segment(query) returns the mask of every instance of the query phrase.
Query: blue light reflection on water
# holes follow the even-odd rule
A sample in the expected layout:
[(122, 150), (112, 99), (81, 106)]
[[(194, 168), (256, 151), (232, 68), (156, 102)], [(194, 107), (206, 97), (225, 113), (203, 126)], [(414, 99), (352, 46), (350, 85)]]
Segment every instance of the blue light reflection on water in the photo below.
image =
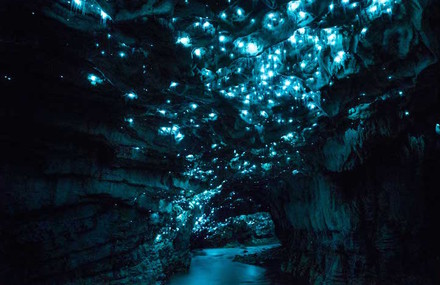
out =
[[(171, 285), (228, 285), (243, 284), (264, 285), (279, 284), (277, 285), (293, 284), (287, 282), (275, 281), (269, 277), (265, 268), (258, 266), (250, 265), (237, 262), (233, 262), (234, 255), (244, 254), (244, 248), (218, 248), (214, 249), (206, 249), (194, 251), (189, 272), (185, 274), (180, 274), (173, 277), (168, 284)], [(251, 254), (269, 248), (274, 247), (279, 245), (247, 247), (247, 253)]]

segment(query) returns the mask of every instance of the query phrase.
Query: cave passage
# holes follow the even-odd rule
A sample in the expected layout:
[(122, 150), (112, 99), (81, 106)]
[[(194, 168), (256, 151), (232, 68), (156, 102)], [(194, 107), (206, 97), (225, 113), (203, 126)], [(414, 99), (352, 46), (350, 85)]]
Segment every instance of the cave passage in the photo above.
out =
[(188, 285), (211, 284), (253, 284), (258, 285), (275, 284), (282, 285), (292, 284), (286, 275), (284, 281), (278, 272), (272, 273), (260, 266), (241, 263), (233, 261), (235, 256), (240, 255), (244, 253), (249, 254), (255, 254), (264, 250), (272, 248), (277, 245), (271, 246), (259, 246), (243, 248), (228, 248), (206, 249), (195, 251), (192, 257), (191, 266), (188, 273), (177, 275), (170, 280), (169, 285)]
[(438, 228), (440, 192), (440, 62), (439, 0), (1, 0), (0, 9), (0, 285), (53, 284), (231, 285), (238, 284), (407, 284), (440, 285), (440, 235)]

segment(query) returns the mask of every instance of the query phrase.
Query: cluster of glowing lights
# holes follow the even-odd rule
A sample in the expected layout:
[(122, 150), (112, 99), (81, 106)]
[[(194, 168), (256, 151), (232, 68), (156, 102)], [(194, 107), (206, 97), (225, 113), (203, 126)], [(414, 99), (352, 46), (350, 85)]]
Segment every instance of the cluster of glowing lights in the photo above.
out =
[(182, 141), (185, 136), (180, 132), (180, 127), (177, 125), (171, 125), (173, 126), (168, 126), (160, 127), (158, 131), (159, 135), (164, 136), (170, 136), (174, 138), (174, 139), (177, 143), (181, 141)]
[[(73, 10), (77, 11), (81, 11), (83, 13), (87, 12), (88, 13), (97, 14), (101, 19), (104, 24), (109, 20), (113, 19), (98, 5), (92, 3), (88, 3), (87, 0), (67, 0), (69, 1), (67, 2), (71, 4)], [(88, 1), (91, 2), (93, 1)]]
[[(357, 64), (346, 42), (348, 36), (344, 33), (358, 34), (361, 39), (367, 36), (368, 26), (355, 27), (350, 25), (344, 28), (337, 26), (312, 27), (307, 25), (314, 16), (310, 0), (296, 0), (268, 11), (259, 23), (249, 16), (253, 13), (236, 6), (223, 10), (214, 18), (198, 17), (190, 24), (190, 28), (176, 32), (175, 44), (184, 48), (193, 59), (194, 73), (199, 76), (208, 95), (214, 92), (233, 102), (237, 117), (243, 122), (245, 132), (254, 130), (263, 135), (268, 124), (275, 124), (289, 126), (290, 130), (267, 142), (261, 155), (234, 153), (231, 157), (218, 155), (210, 161), (197, 163), (197, 168), (192, 165), (198, 156), (184, 151), (180, 154), (188, 163), (186, 175), (202, 179), (209, 177), (216, 178), (215, 169), (228, 169), (243, 175), (247, 175), (261, 171), (268, 173), (280, 162), (274, 162), (275, 158), (287, 157), (287, 153), (282, 151), (285, 144), (295, 146), (304, 140), (304, 133), (314, 128), (318, 124), (299, 125), (294, 118), (300, 104), (313, 115), (317, 116), (321, 115), (321, 88), (327, 85), (331, 86), (333, 77), (350, 75), (350, 69), (344, 67)], [(196, 129), (211, 124), (217, 124), (222, 113), (195, 100), (197, 103), (189, 101), (181, 111), (174, 111), (164, 105), (157, 108), (153, 113), (164, 121), (157, 127), (157, 134), (165, 139), (170, 138), (177, 144), (185, 138), (184, 132), (188, 135)], [(336, 0), (328, 5), (328, 13), (339, 11), (361, 11), (367, 14), (371, 21), (386, 13), (390, 14), (398, 0), (370, 0), (363, 4), (349, 0)], [(291, 27), (282, 41), (269, 43), (257, 33), (237, 36), (219, 23), (257, 25), (266, 32), (277, 33), (280, 28)], [(87, 0), (69, 0), (74, 9), (96, 14), (104, 22), (113, 19), (99, 7), (91, 8)], [(100, 73), (87, 75), (88, 82), (94, 86), (104, 83), (104, 75)], [(171, 81), (167, 91), (172, 94), (181, 92), (185, 87), (183, 82)], [(125, 51), (129, 50), (125, 44), (120, 44), (119, 51), (110, 54), (125, 60), (129, 55)], [(207, 150), (199, 150), (215, 153), (223, 149), (221, 142), (216, 142)], [(128, 101), (139, 99), (137, 92), (131, 91), (121, 95)], [(286, 104), (291, 105), (285, 114), (277, 114), (273, 109)], [(135, 126), (135, 119), (129, 116), (123, 119), (128, 126)], [(221, 59), (215, 65), (211, 64), (213, 58)], [(203, 44), (198, 39), (198, 35), (204, 35)], [(185, 117), (187, 121), (181, 121), (177, 124), (175, 120)], [(174, 18), (172, 23), (178, 23), (180, 19)], [(113, 38), (108, 34), (107, 39)], [(171, 104), (169, 98), (166, 103)]]
[(89, 74), (87, 78), (89, 81), (91, 85), (96, 86), (96, 85), (101, 84), (103, 83), (103, 79), (98, 76), (94, 74)]
[[(293, 118), (298, 106), (291, 106), (291, 116), (275, 115), (272, 110), (290, 98), (303, 103), (305, 108), (320, 115), (320, 90), (323, 86), (332, 85), (332, 78), (342, 71), (342, 76), (347, 76), (356, 71), (344, 67), (352, 64), (354, 59), (344, 42), (347, 37), (338, 26), (319, 28), (308, 27), (309, 20), (314, 18), (313, 12), (309, 10), (311, 1), (289, 1), (280, 11), (274, 10), (267, 13), (260, 24), (264, 28), (274, 32), (291, 20), (297, 26), (285, 40), (274, 45), (269, 46), (258, 38), (242, 37), (236, 38), (229, 32), (211, 24), (220, 21), (230, 22), (239, 21), (246, 21), (250, 24), (256, 24), (254, 19), (248, 18), (249, 13), (238, 7), (221, 11), (218, 15), (218, 19), (205, 19), (201, 26), (215, 31), (212, 46), (197, 46), (197, 41), (192, 41), (188, 36), (177, 38), (177, 44), (196, 47), (192, 50), (193, 59), (197, 60), (207, 58), (219, 51), (230, 59), (229, 64), (215, 68), (203, 66), (199, 70), (207, 92), (215, 91), (227, 98), (242, 103), (242, 107), (237, 107), (238, 117), (249, 125), (246, 130), (256, 128), (262, 132), (266, 123), (272, 121), (282, 124), (289, 124), (296, 129), (281, 136), (279, 141), (295, 145), (303, 140), (302, 132), (307, 132), (318, 125), (314, 123), (309, 126), (297, 126)], [(228, 162), (235, 166), (227, 165), (223, 169), (234, 169), (243, 174), (248, 174), (259, 169), (268, 172), (274, 167), (273, 158), (283, 156), (283, 152), (276, 150), (281, 147), (274, 141), (267, 144), (268, 153), (259, 157), (263, 162), (250, 165), (250, 157), (234, 157)], [(361, 5), (372, 21), (383, 13), (390, 13), (394, 4), (400, 1), (370, 0), (368, 5)], [(338, 0), (329, 4), (328, 13), (335, 13), (336, 9), (360, 9), (359, 3), (348, 0)], [(352, 34), (357, 33), (363, 37), (368, 33), (368, 26), (362, 27), (358, 30), (354, 29), (352, 24), (350, 28)], [(218, 117), (217, 111), (209, 112), (204, 122), (216, 121)], [(191, 170), (192, 175), (210, 173), (199, 167)], [(216, 158), (205, 166), (211, 167), (223, 159)], [(211, 151), (218, 150), (217, 144), (213, 144)], [(237, 80), (243, 73), (245, 81)], [(296, 171), (291, 172), (295, 175), (300, 172)], [(249, 74), (253, 75), (249, 81)]]
[(182, 36), (184, 37), (179, 37), (176, 42), (177, 43), (183, 45), (185, 47), (190, 47), (191, 45), (191, 40), (189, 36)]
[[(186, 167), (185, 176), (209, 182), (211, 189), (193, 197), (189, 203), (191, 208), (201, 209), (206, 202), (221, 189), (224, 180), (216, 187), (223, 176), (218, 171), (230, 171), (235, 174), (248, 176), (253, 174), (272, 175), (277, 172), (281, 165), (293, 176), (302, 173), (292, 161), (300, 161), (300, 152), (293, 153), (286, 150), (286, 144), (295, 147), (303, 143), (306, 138), (305, 134), (317, 126), (316, 121), (303, 126), (295, 120), (300, 105), (315, 117), (321, 116), (321, 87), (332, 85), (332, 78), (350, 75), (350, 69), (345, 67), (356, 63), (347, 42), (347, 33), (358, 36), (360, 40), (365, 39), (369, 32), (368, 24), (383, 15), (391, 15), (395, 6), (402, 0), (370, 0), (366, 1), (344, 0), (335, 0), (328, 5), (327, 14), (332, 15), (347, 13), (367, 15), (369, 21), (361, 21), (365, 26), (358, 26), (357, 20), (344, 27), (324, 25), (320, 28), (308, 24), (317, 16), (313, 12), (313, 4), (319, 0), (294, 0), (270, 10), (262, 16), (261, 21), (252, 18), (253, 13), (233, 4), (212, 18), (195, 17), (189, 28), (177, 32), (174, 40), (176, 45), (184, 48), (193, 59), (194, 73), (199, 76), (208, 95), (219, 94), (231, 102), (245, 132), (256, 131), (264, 142), (264, 146), (248, 152), (231, 151), (223, 141), (214, 141), (203, 149), (184, 149), (177, 155), (185, 161)], [(211, 125), (223, 123), (223, 113), (211, 106), (206, 106), (198, 97), (185, 101), (179, 111), (173, 110), (171, 100), (167, 98), (164, 104), (152, 110), (153, 115), (161, 119), (160, 125), (153, 126), (158, 138), (171, 143), (178, 144), (198, 129)], [(95, 15), (104, 24), (113, 18), (92, 0), (65, 0), (73, 11)], [(287, 33), (282, 41), (268, 42), (256, 32), (251, 35), (237, 35), (228, 29), (237, 24), (246, 26), (250, 31), (261, 30), (268, 34)], [(101, 55), (116, 57), (120, 61), (126, 61), (132, 54), (124, 43), (118, 43), (119, 47), (112, 52), (102, 50)], [(95, 86), (110, 82), (101, 71), (86, 75), (89, 84)], [(137, 115), (127, 114), (121, 125), (133, 129), (139, 125), (142, 119)], [(128, 103), (143, 97), (140, 90), (132, 91), (121, 91), (121, 95)], [(167, 93), (178, 93), (186, 87), (179, 78), (169, 83)], [(264, 137), (265, 130), (273, 124), (284, 127), (275, 138)], [(196, 218), (196, 229), (202, 229), (209, 219), (205, 214)], [(162, 230), (156, 237), (155, 241), (160, 244), (172, 230), (167, 228)], [(177, 231), (185, 225), (186, 218), (179, 214)], [(287, 111), (281, 114), (275, 111), (276, 107), (284, 107)], [(203, 152), (210, 152), (209, 160), (203, 160)], [(410, 115), (409, 111), (402, 111), (402, 118)], [(182, 194), (181, 203), (188, 203), (187, 198)], [(142, 151), (143, 147), (133, 146), (134, 151)], [(440, 136), (440, 123), (434, 129)], [(213, 58), (219, 59), (217, 64), (210, 64)], [(107, 39), (117, 39), (107, 33)], [(178, 23), (179, 19), (173, 18), (172, 23)], [(403, 96), (403, 92), (399, 91), (399, 96)], [(198, 40), (203, 35), (203, 41)], [(395, 79), (390, 75), (389, 80)]]

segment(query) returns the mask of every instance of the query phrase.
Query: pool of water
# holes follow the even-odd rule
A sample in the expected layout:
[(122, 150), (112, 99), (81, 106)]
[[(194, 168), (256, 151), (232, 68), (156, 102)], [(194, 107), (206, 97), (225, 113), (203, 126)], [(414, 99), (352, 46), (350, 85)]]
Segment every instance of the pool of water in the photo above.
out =
[(243, 254), (245, 250), (250, 254), (279, 245), (269, 245), (267, 246), (260, 246), (241, 248), (226, 248), (206, 249), (194, 251), (189, 272), (184, 274), (180, 274), (173, 277), (168, 284), (173, 285), (225, 285), (246, 284), (269, 285), (290, 285), (297, 284), (283, 278), (277, 273), (271, 272), (264, 268), (259, 266), (245, 264), (232, 261), (235, 255)]

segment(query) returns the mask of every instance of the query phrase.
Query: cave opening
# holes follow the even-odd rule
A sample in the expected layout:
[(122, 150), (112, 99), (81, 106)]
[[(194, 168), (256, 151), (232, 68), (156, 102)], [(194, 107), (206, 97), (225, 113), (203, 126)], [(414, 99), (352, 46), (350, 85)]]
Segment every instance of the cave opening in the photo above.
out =
[(2, 0), (0, 10), (0, 284), (208, 284), (439, 284), (440, 260), (438, 225), (440, 191), (440, 90), (438, 85), (440, 44), (440, 6), (437, 0), (8, 0)]

